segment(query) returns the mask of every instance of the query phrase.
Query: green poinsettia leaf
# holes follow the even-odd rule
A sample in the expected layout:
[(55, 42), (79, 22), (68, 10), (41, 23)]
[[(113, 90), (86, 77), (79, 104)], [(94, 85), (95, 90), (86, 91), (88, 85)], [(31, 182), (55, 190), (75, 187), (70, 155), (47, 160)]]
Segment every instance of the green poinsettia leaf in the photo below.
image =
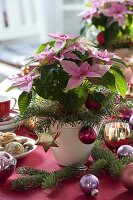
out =
[[(113, 23), (105, 29), (105, 35), (107, 36), (106, 41), (107, 39), (107, 43), (108, 43), (115, 38), (116, 38), (116, 37), (119, 32), (120, 28), (118, 22), (117, 21)], [(107, 19), (107, 23), (108, 25), (108, 21)]]
[(48, 45), (52, 46), (53, 47), (55, 43), (55, 41), (52, 41), (45, 43), (41, 45), (40, 46), (37, 51), (36, 54), (38, 54), (42, 52), (46, 47)]
[(119, 58), (114, 58), (110, 59), (112, 60), (114, 65), (118, 64), (117, 65), (119, 64), (121, 66), (128, 67), (124, 61), (123, 61)]
[(5, 91), (8, 92), (14, 89), (15, 87), (16, 86), (11, 86)]
[(107, 22), (108, 18), (109, 17), (104, 16), (106, 15), (100, 14), (100, 17), (95, 17), (95, 15), (92, 19), (92, 24), (94, 24), (97, 28), (101, 27), (99, 28), (103, 27), (101, 28), (106, 27)]
[(38, 49), (36, 53), (37, 54), (41, 53), (46, 47), (47, 45), (46, 44), (42, 44)]
[(112, 73), (114, 75), (115, 79), (115, 83), (117, 90), (122, 96), (123, 97), (125, 97), (127, 89), (127, 83), (121, 69), (117, 67), (113, 67), (110, 69), (110, 73)]
[(105, 96), (100, 92), (95, 91), (90, 95), (90, 99), (91, 99), (98, 103), (102, 103), (105, 99)]
[(78, 100), (77, 98), (77, 103), (76, 107), (79, 109), (84, 103), (88, 95), (88, 87), (87, 89), (86, 85), (81, 85), (80, 87), (75, 89), (75, 93), (77, 94)]
[(22, 92), (22, 93), (19, 97), (18, 101), (19, 109), (21, 114), (25, 112), (25, 111), (29, 105), (31, 101), (32, 97), (32, 93), (30, 92), (31, 93), (26, 92)]
[(46, 92), (44, 88), (44, 84), (42, 80), (40, 79), (38, 79), (34, 81), (34, 89), (35, 91), (40, 97), (45, 98), (46, 98)]
[(114, 92), (117, 92), (115, 83), (115, 79), (114, 75), (109, 72), (108, 72), (101, 78), (89, 78), (89, 81), (94, 84), (97, 85), (101, 85), (109, 89)]
[(66, 96), (67, 95), (63, 92), (68, 82), (69, 76), (60, 68), (57, 65), (53, 64), (55, 65), (46, 66), (42, 66), (41, 69), (41, 78), (34, 81), (34, 87), (37, 94), (43, 98), (47, 99), (52, 100), (58, 101), (58, 97), (60, 100), (59, 93), (61, 96), (64, 95)]
[(84, 85), (82, 85), (78, 88), (75, 89), (75, 92), (78, 96), (79, 98), (83, 97), (82, 98), (86, 99), (86, 98), (88, 94), (88, 90), (87, 86), (83, 84)]
[(71, 112), (76, 112), (84, 103), (87, 97), (88, 91), (87, 87), (84, 85), (80, 86), (80, 87), (73, 90), (65, 91), (58, 90), (56, 94), (56, 101), (58, 101), (62, 106), (64, 111)]
[(93, 5), (90, 3), (91, 2), (85, 4), (86, 7), (91, 7)]
[(78, 98), (78, 95), (72, 91), (65, 92), (61, 92), (61, 90), (58, 94), (58, 96), (56, 96), (57, 101), (62, 105), (64, 111), (71, 112), (76, 112), (78, 109), (80, 104), (81, 104), (80, 102), (82, 98)]
[(55, 64), (55, 66), (51, 65), (52, 66), (42, 66), (41, 69), (41, 78), (37, 80), (34, 81), (35, 90), (37, 94), (43, 98), (49, 99), (53, 98), (52, 97), (54, 86), (53, 87), (54, 83), (56, 86), (56, 81), (58, 80), (57, 76), (58, 72), (58, 68), (57, 68)]

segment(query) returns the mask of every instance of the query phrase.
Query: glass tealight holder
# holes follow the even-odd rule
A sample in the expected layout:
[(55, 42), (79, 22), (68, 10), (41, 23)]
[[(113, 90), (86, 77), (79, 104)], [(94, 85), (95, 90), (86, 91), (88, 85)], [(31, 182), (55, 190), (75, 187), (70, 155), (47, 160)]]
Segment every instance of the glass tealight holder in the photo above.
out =
[(129, 144), (130, 140), (130, 130), (129, 125), (128, 123), (118, 122), (110, 122), (112, 123), (108, 123), (105, 125), (104, 138), (105, 142), (108, 148), (115, 152), (120, 146), (124, 145)]

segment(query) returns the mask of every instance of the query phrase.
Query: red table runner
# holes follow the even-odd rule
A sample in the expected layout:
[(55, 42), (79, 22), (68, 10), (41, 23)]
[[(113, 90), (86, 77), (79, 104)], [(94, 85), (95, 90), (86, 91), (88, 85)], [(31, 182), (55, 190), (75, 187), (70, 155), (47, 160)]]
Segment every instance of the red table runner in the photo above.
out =
[[(10, 184), (11, 180), (18, 176), (14, 173), (8, 180), (6, 183), (0, 183), (0, 200), (26, 200), (24, 199), (33, 200), (87, 200), (92, 199), (92, 198), (86, 195), (80, 190), (79, 183), (79, 179), (77, 179), (70, 181), (63, 182), (60, 186), (61, 187), (56, 188), (54, 191), (47, 193), (40, 189), (39, 188), (21, 192), (15, 192), (11, 190), (11, 188)], [(102, 175), (104, 176), (99, 177), (100, 184), (99, 191), (99, 195), (98, 200), (133, 200), (133, 192), (128, 191), (122, 186), (121, 182), (116, 182), (110, 179), (107, 175)], [(27, 166), (34, 167), (50, 171), (56, 170), (60, 168), (60, 167), (57, 163), (55, 158), (53, 154), (50, 150), (46, 153), (44, 152), (43, 148), (39, 146), (36, 150), (26, 157), (22, 158), (18, 160), (17, 167)], [(26, 136), (31, 137), (33, 135), (29, 135), (27, 131), (23, 126), (18, 132), (17, 130), (17, 134)]]

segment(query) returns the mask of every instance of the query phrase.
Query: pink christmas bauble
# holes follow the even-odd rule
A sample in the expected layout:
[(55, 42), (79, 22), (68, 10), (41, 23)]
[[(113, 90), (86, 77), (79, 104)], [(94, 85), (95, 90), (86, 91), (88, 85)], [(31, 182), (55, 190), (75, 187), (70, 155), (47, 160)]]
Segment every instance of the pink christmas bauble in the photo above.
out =
[(129, 122), (132, 126), (133, 124), (133, 115), (132, 115), (129, 120)]
[(131, 163), (129, 164), (123, 168), (122, 174), (121, 175), (121, 179), (122, 183), (126, 189), (127, 189), (131, 191), (133, 191), (133, 163)]
[(130, 129), (133, 130), (133, 115), (132, 115), (129, 120)]
[(99, 185), (99, 181), (97, 177), (91, 174), (86, 174), (88, 175), (84, 175), (80, 180), (80, 187), (83, 192), (87, 194), (89, 194), (94, 197), (98, 197), (97, 196), (99, 192), (98, 189)]
[(1, 152), (0, 153), (0, 180), (5, 180), (10, 177), (13, 173), (15, 169), (16, 165), (17, 162), (15, 158), (13, 157), (8, 153), (4, 151), (3, 151)]
[(133, 148), (129, 145), (123, 145), (119, 147), (117, 151), (117, 154), (119, 158), (123, 158), (129, 156), (133, 156)]

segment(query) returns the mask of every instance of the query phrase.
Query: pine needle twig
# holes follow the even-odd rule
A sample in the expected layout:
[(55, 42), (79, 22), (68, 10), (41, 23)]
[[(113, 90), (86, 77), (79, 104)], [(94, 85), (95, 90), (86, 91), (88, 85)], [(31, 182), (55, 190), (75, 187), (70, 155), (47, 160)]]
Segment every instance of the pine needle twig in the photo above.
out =
[(58, 186), (59, 183), (66, 179), (70, 179), (76, 176), (82, 175), (80, 174), (87, 170), (87, 167), (83, 165), (79, 164), (77, 164), (75, 165), (69, 166), (57, 171), (55, 171), (48, 175), (47, 174), (43, 180), (42, 184), (42, 188), (46, 189), (50, 189), (54, 187)]
[(45, 176), (45, 174), (40, 174), (36, 175), (28, 176), (16, 179), (12, 181), (12, 186), (13, 190), (18, 191), (26, 190), (28, 189), (40, 187), (42, 183), (43, 179)]
[(95, 161), (93, 165), (91, 165), (90, 169), (89, 169), (91, 173), (96, 174), (97, 174), (103, 171), (107, 165), (107, 161), (104, 159), (99, 159), (101, 160), (97, 160), (96, 163)]
[(76, 176), (78, 176), (85, 172), (87, 169), (88, 168), (84, 165), (80, 164), (76, 164), (69, 166), (59, 170), (51, 172), (49, 172), (42, 170), (32, 168), (28, 167), (24, 167), (18, 168), (17, 173), (24, 175), (28, 175), (27, 176), (16, 179), (12, 181), (12, 186), (13, 190), (18, 191), (20, 191), (38, 187), (41, 187), (45, 189), (50, 189), (57, 186), (59, 182), (63, 181), (65, 179), (70, 179)]
[(127, 165), (131, 163), (133, 163), (133, 157), (126, 157), (121, 160), (121, 161), (123, 165)]
[(104, 170), (108, 171), (113, 179), (119, 179), (120, 177), (121, 172), (124, 166), (128, 164), (133, 162), (133, 157), (126, 157), (122, 159), (117, 159), (119, 158), (110, 151), (111, 150), (106, 149), (98, 142), (97, 141), (92, 151), (92, 158), (93, 158), (95, 162), (94, 163), (91, 167), (90, 170), (96, 174)]
[(84, 126), (88, 125), (92, 127), (95, 125), (97, 125), (101, 124), (101, 120), (106, 116), (110, 116), (111, 114), (118, 115), (119, 109), (128, 103), (130, 106), (131, 102), (126, 99), (127, 100), (119, 100), (119, 102), (116, 101), (116, 95), (109, 96), (109, 97), (105, 104), (101, 110), (97, 112), (92, 110), (89, 110), (84, 106), (77, 111), (76, 113), (71, 113), (63, 112), (61, 111), (59, 103), (52, 101), (45, 100), (41, 100), (41, 102), (35, 99), (33, 99), (30, 105), (23, 114), (18, 115), (15, 119), (16, 124), (18, 124), (22, 123), (28, 126), (29, 120), (33, 120), (35, 124), (36, 129), (48, 128), (52, 125), (53, 125), (58, 121), (61, 126), (67, 124), (69, 124), (73, 126), (78, 123)]
[(47, 172), (44, 170), (37, 169), (29, 167), (21, 167), (17, 169), (17, 173), (19, 174), (28, 175), (32, 175), (45, 174), (49, 174), (49, 172)]

